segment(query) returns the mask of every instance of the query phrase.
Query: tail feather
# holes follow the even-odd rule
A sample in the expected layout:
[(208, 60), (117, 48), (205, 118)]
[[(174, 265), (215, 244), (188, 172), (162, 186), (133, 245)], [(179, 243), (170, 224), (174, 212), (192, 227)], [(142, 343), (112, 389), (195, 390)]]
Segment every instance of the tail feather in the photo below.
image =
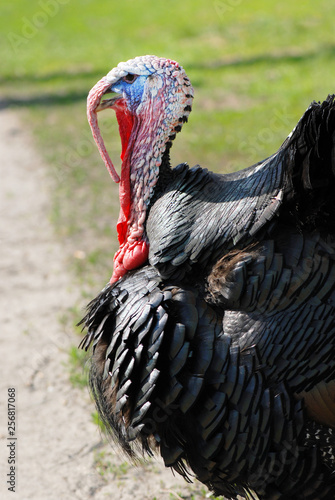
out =
[(287, 202), (285, 209), (290, 215), (294, 215), (299, 226), (309, 230), (316, 228), (334, 231), (335, 227), (335, 203), (334, 199), (335, 179), (335, 95), (329, 95), (326, 100), (321, 103), (313, 102), (307, 110), (289, 137), (284, 143), (281, 149), (285, 151), (285, 157), (287, 164), (285, 184), (286, 182)]

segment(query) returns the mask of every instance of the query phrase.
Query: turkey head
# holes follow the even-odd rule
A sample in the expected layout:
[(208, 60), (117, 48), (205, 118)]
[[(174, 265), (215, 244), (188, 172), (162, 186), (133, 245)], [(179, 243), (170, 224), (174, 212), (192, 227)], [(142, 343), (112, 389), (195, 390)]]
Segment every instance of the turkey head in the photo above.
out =
[[(114, 257), (114, 269), (111, 282), (115, 282), (129, 270), (137, 268), (146, 262), (148, 257), (149, 245), (145, 232), (147, 209), (153, 196), (162, 166), (169, 164), (169, 150), (176, 133), (180, 131), (190, 112), (193, 98), (193, 89), (183, 68), (175, 61), (154, 56), (143, 56), (120, 63), (98, 82), (91, 90), (88, 96), (87, 113), (93, 136), (106, 166), (115, 182), (119, 182), (120, 211), (117, 226), (118, 239), (120, 246)], [(97, 112), (110, 108), (115, 110), (120, 132), (122, 148), (121, 158), (122, 162), (120, 179), (116, 171), (105, 147), (98, 125)], [(110, 98), (109, 93), (115, 94)]]

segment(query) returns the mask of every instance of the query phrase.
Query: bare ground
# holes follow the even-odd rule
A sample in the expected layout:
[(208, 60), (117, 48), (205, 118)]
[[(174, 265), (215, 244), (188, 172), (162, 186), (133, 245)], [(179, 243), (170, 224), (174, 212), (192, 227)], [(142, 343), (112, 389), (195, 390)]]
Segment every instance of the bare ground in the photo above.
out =
[[(169, 500), (180, 497), (190, 499), (192, 491), (195, 499), (205, 498), (200, 492), (199, 484), (189, 486), (156, 461), (138, 469), (124, 464), (124, 458), (110, 452), (110, 447), (103, 442), (98, 429), (91, 421), (91, 414), (94, 408), (87, 391), (74, 388), (69, 382), (67, 366), (69, 347), (78, 343), (78, 338), (72, 331), (66, 332), (58, 320), (62, 312), (77, 301), (79, 292), (72, 284), (71, 276), (66, 269), (66, 249), (54, 235), (48, 217), (50, 206), (50, 189), (45, 175), (47, 168), (34, 148), (30, 132), (24, 128), (17, 113), (7, 109), (0, 112), (0, 156), (1, 160), (0, 205), (1, 224), (0, 235), (0, 289), (1, 303), (0, 316), (1, 334), (0, 391), (1, 397), (0, 440), (0, 498), (25, 500), (114, 499)], [(15, 436), (9, 437), (7, 411), (8, 388), (15, 388), (16, 421)], [(15, 460), (15, 493), (9, 490), (8, 475), (11, 441)], [(102, 475), (100, 471), (107, 468), (111, 472)], [(98, 458), (103, 468), (96, 467)]]

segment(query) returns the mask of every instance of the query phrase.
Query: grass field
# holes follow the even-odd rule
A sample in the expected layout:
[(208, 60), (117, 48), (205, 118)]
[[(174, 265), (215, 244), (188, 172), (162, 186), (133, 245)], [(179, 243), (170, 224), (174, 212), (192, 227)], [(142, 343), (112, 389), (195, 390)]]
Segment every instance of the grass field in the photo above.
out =
[[(112, 0), (45, 0), (31, 1), (17, 0), (0, 6), (1, 56), (0, 89), (0, 105), (21, 108), (28, 126), (33, 129), (37, 143), (49, 165), (53, 191), (51, 218), (58, 234), (68, 249), (69, 265), (85, 296), (92, 297), (110, 277), (116, 243), (115, 224), (118, 213), (117, 186), (112, 183), (93, 143), (86, 119), (86, 97), (89, 90), (98, 80), (120, 61), (139, 55), (151, 53), (176, 59), (186, 69), (195, 89), (195, 102), (189, 122), (177, 138), (172, 151), (172, 164), (187, 161), (190, 165), (198, 163), (212, 170), (223, 172), (245, 167), (267, 156), (276, 150), (312, 100), (321, 100), (335, 91), (335, 44), (334, 31), (335, 5), (332, 0), (294, 2), (287, 0), (272, 3), (265, 0), (192, 0), (161, 2), (146, 0), (116, 2)], [(112, 111), (101, 116), (106, 142), (112, 159), (117, 166), (120, 147), (115, 117)], [(82, 314), (72, 310), (70, 315)]]
[[(335, 6), (331, 0), (320, 0), (317, 9), (311, 0), (299, 5), (287, 0), (271, 3), (261, 0), (217, 0), (213, 1), (189, 0), (159, 3), (146, 0), (116, 2), (110, 1), (41, 0), (29, 2), (19, 0), (1, 7), (0, 25), (3, 38), (0, 89), (2, 98), (7, 104), (26, 109), (25, 117), (36, 134), (36, 140), (50, 165), (50, 171), (54, 184), (52, 218), (59, 234), (71, 248), (71, 264), (88, 287), (98, 289), (110, 274), (112, 257), (116, 243), (114, 227), (118, 211), (117, 188), (109, 179), (92, 141), (86, 120), (86, 95), (95, 82), (121, 60), (149, 52), (176, 59), (184, 66), (195, 88), (195, 102), (189, 123), (175, 142), (172, 152), (173, 165), (185, 160), (192, 165), (197, 163), (217, 171), (228, 171), (247, 166), (274, 152), (313, 98), (319, 100), (334, 91), (335, 73), (334, 61), (335, 47), (333, 26)], [(116, 164), (120, 148), (115, 117), (112, 112), (102, 116), (109, 134), (105, 140)]]

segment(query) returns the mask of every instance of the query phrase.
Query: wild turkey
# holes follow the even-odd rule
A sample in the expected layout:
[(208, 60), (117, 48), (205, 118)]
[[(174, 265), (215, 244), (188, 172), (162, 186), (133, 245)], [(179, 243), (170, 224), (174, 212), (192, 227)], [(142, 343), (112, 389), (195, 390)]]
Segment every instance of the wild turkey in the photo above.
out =
[[(185, 164), (170, 168), (169, 153), (172, 141), (191, 111), (193, 90), (183, 68), (173, 61), (146, 55), (121, 63), (97, 83), (88, 96), (88, 118), (101, 154), (114, 180), (119, 179), (102, 141), (97, 122), (97, 111), (110, 107), (116, 111), (122, 142), (119, 222), (117, 226), (120, 248), (115, 257), (113, 277), (97, 298), (91, 302), (83, 322), (88, 331), (81, 345), (86, 349), (93, 345), (90, 380), (100, 415), (123, 449), (133, 458), (139, 450), (159, 450), (166, 464), (188, 478), (193, 473), (214, 492), (230, 498), (256, 493), (260, 499), (335, 499), (334, 451), (335, 403), (335, 196), (335, 96), (329, 96), (322, 104), (313, 102), (277, 153), (256, 165), (235, 173), (220, 175)], [(102, 97), (111, 91), (115, 95), (102, 102)]]

